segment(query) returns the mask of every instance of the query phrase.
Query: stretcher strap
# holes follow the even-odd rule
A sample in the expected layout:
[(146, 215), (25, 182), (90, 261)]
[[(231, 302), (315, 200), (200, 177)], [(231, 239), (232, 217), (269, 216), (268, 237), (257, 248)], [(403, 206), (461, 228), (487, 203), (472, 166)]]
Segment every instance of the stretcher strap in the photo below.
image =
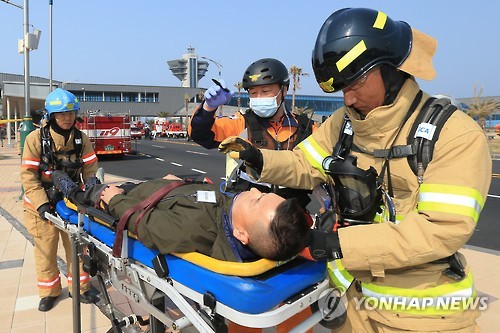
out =
[(175, 181), (161, 188), (155, 192), (149, 197), (143, 201), (134, 206), (130, 208), (121, 216), (117, 226), (116, 232), (116, 236), (113, 247), (113, 256), (117, 257), (121, 257), (122, 245), (123, 237), (123, 233), (127, 225), (128, 220), (133, 213), (138, 211), (143, 210), (136, 220), (135, 225), (135, 233), (137, 234), (136, 230), (143, 216), (157, 204), (167, 194), (173, 189), (186, 184), (186, 182), (182, 181)]

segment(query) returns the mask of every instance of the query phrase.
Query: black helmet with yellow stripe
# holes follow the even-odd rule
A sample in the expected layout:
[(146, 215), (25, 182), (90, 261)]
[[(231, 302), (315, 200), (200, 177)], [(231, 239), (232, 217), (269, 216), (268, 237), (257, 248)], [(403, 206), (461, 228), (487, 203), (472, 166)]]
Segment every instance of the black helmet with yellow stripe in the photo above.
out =
[(412, 45), (412, 32), (410, 26), (405, 22), (392, 20), (384, 12), (363, 8), (345, 8), (335, 12), (329, 16), (320, 29), (312, 55), (312, 65), (316, 79), (323, 91), (329, 93), (341, 90), (348, 86), (376, 66), (387, 64), (396, 68), (400, 66), (409, 55)]
[(264, 85), (277, 83), (288, 88), (290, 82), (288, 70), (282, 62), (276, 59), (270, 58), (263, 58), (252, 63), (246, 70), (243, 76), (242, 83), (242, 87), (246, 90), (251, 87), (260, 85)]

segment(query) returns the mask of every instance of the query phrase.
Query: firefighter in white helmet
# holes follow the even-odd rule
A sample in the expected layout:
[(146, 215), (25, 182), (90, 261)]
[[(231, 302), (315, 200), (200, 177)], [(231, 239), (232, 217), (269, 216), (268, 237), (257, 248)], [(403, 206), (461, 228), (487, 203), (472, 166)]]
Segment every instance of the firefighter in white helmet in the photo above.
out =
[[(43, 312), (48, 311), (53, 307), (57, 298), (61, 293), (61, 278), (57, 263), (57, 251), (60, 238), (65, 250), (68, 273), (68, 283), (71, 289), (72, 248), (68, 234), (52, 225), (45, 217), (45, 212), (54, 213), (54, 206), (57, 201), (62, 199), (62, 194), (53, 186), (51, 175), (54, 170), (61, 170), (68, 174), (77, 184), (94, 184), (98, 182), (95, 175), (98, 168), (97, 159), (92, 146), (87, 136), (75, 127), (79, 105), (77, 98), (69, 91), (57, 88), (48, 95), (45, 102), (48, 120), (43, 127), (32, 132), (26, 138), (22, 159), (21, 174), (21, 180), (24, 191), (23, 201), (25, 209), (24, 218), (24, 223), (34, 242), (34, 251), (39, 294), (41, 298), (38, 309)], [(90, 291), (90, 279), (88, 274), (82, 271), (80, 275), (81, 289), (81, 296), (80, 301), (84, 303), (93, 303), (99, 300), (94, 291)]]

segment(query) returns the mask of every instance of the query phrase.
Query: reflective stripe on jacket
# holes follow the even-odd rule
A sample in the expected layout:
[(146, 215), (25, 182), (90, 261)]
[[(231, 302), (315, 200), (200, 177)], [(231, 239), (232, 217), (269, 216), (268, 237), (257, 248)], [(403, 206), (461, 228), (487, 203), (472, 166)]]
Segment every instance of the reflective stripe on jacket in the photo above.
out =
[[(474, 302), (473, 298), (476, 294), (473, 281), (472, 274), (469, 272), (463, 280), (449, 283), (433, 287), (416, 290), (418, 289), (400, 288), (387, 286), (366, 282), (360, 282), (362, 293), (368, 303), (373, 307), (400, 313), (417, 314), (443, 315), (465, 310)], [(336, 260), (328, 263), (328, 272), (331, 282), (337, 289), (344, 294), (354, 281), (354, 277), (343, 266), (341, 260)]]

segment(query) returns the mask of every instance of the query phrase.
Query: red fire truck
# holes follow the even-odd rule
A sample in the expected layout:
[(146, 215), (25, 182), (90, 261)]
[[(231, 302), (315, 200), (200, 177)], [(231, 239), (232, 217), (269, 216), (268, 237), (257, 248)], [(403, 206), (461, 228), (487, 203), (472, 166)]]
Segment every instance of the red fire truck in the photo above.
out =
[(83, 122), (77, 124), (79, 129), (86, 133), (93, 145), (95, 151), (97, 155), (115, 155), (118, 157), (122, 157), (127, 153), (131, 153), (131, 130), (130, 132), (131, 123), (129, 114), (119, 114), (115, 113), (111, 114), (104, 114), (95, 111), (93, 112), (87, 112), (87, 114), (82, 117)]

